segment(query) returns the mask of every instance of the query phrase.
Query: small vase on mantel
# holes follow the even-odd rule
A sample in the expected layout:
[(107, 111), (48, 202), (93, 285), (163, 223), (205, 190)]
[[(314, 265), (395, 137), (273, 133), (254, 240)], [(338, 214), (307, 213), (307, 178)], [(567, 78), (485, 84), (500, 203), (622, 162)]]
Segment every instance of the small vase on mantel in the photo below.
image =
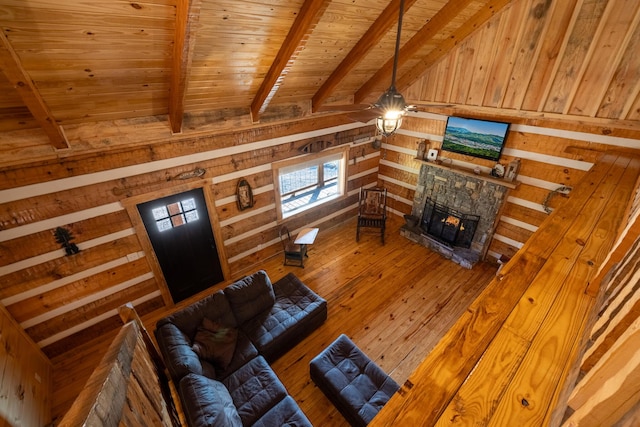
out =
[(520, 160), (521, 159), (517, 158), (515, 159), (509, 163), (506, 169), (504, 178), (508, 181), (513, 181), (517, 175), (518, 172), (520, 167)]
[(424, 160), (426, 151), (427, 151), (427, 146), (424, 140), (423, 140), (418, 143), (417, 154), (417, 158), (421, 160)]

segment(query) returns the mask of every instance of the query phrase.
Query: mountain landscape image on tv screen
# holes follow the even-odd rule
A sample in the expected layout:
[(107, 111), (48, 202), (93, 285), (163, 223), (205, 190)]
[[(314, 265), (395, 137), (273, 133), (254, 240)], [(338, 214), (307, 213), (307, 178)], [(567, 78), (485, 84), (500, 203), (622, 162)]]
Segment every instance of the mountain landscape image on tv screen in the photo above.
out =
[(509, 127), (509, 123), (453, 117), (449, 117), (447, 123), (443, 140), (442, 149), (448, 151), (498, 161), (502, 151), (506, 136)]

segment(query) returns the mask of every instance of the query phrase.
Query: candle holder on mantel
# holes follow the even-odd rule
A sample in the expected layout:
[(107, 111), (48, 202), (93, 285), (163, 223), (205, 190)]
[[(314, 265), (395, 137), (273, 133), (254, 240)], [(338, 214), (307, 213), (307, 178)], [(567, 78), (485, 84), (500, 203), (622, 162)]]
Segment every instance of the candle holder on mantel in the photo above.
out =
[(423, 139), (418, 142), (417, 154), (416, 158), (421, 160), (425, 160), (427, 159), (427, 155), (429, 151), (430, 145), (430, 141)]
[(417, 153), (416, 157), (421, 160), (425, 158), (424, 157), (426, 150), (426, 145), (424, 140), (422, 140), (418, 142)]

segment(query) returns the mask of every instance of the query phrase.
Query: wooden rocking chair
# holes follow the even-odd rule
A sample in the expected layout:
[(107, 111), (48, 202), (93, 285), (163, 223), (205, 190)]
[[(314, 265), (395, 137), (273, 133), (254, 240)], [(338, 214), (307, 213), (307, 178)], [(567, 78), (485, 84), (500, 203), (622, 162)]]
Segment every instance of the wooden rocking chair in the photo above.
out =
[(386, 207), (387, 189), (379, 187), (376, 187), (368, 189), (360, 188), (356, 241), (359, 241), (361, 228), (373, 228), (376, 233), (380, 233), (382, 243), (384, 246), (384, 239), (386, 223)]

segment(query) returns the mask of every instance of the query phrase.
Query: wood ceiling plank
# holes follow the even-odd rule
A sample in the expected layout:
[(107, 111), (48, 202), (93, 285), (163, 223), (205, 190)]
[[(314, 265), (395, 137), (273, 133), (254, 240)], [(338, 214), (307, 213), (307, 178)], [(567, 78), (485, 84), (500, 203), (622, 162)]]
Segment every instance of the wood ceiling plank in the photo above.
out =
[(44, 100), (40, 94), (33, 81), (23, 67), (18, 56), (11, 45), (4, 33), (0, 31), (0, 65), (6, 76), (40, 126), (44, 130), (53, 146), (58, 149), (70, 148), (68, 142), (61, 127), (57, 123)]
[(577, 88), (576, 94), (569, 109), (570, 114), (585, 114), (595, 118), (601, 104), (606, 102), (605, 95), (616, 73), (629, 45), (632, 41), (640, 21), (640, 3), (634, 0), (628, 0), (617, 2), (605, 23), (600, 37), (592, 45), (593, 56)]
[[(450, 0), (400, 49), (398, 57), (398, 67), (400, 67), (409, 59), (413, 56), (440, 31), (462, 12), (471, 2), (471, 0), (454, 1)], [(380, 85), (384, 81), (390, 80), (393, 68), (394, 58), (390, 58), (374, 75), (355, 93), (354, 103), (361, 103), (373, 92), (374, 88)], [(346, 57), (350, 59), (350, 54)]]
[[(345, 57), (342, 61), (312, 98), (312, 111), (316, 111), (318, 107), (322, 105), (340, 83), (365, 57), (369, 52), (397, 22), (400, 5), (400, 0), (393, 0), (374, 22), (369, 29)], [(416, 0), (407, 0), (404, 7), (406, 11), (414, 4)], [(471, 0), (464, 0), (465, 4)]]
[(184, 102), (187, 82), (187, 78), (190, 72), (196, 37), (194, 28), (198, 25), (202, 0), (180, 0), (177, 3), (176, 16), (175, 40), (173, 54), (171, 83), (169, 93), (169, 121), (172, 133), (176, 134), (181, 132), (184, 113)]
[(452, 49), (484, 23), (511, 2), (511, 0), (491, 0), (486, 3), (484, 7), (449, 37), (441, 43), (428, 55), (417, 63), (414, 67), (399, 78), (396, 86), (401, 92), (419, 79), (425, 70), (429, 68), (448, 53)]
[(304, 46), (313, 29), (320, 19), (329, 4), (331, 0), (306, 0), (296, 18), (290, 30), (255, 96), (251, 104), (251, 114), (253, 122), (258, 122), (260, 114), (264, 111), (279, 88), (284, 78), (288, 72), (288, 68), (293, 61), (295, 61), (297, 55)]
[(554, 73), (549, 80), (543, 99), (545, 104), (538, 110), (553, 113), (562, 113), (568, 102), (571, 90), (577, 78), (576, 74), (581, 68), (606, 7), (606, 3), (593, 1), (581, 0), (576, 6), (568, 32), (568, 36), (564, 41), (564, 45), (561, 51), (561, 58)]
[(582, 0), (567, 0), (560, 2), (554, 2), (552, 6), (553, 10), (549, 23), (542, 38), (541, 53), (532, 69), (527, 91), (520, 109), (532, 111), (541, 111), (549, 92), (552, 81), (565, 49), (570, 30), (575, 24), (576, 10), (581, 9), (577, 4), (582, 4)]

